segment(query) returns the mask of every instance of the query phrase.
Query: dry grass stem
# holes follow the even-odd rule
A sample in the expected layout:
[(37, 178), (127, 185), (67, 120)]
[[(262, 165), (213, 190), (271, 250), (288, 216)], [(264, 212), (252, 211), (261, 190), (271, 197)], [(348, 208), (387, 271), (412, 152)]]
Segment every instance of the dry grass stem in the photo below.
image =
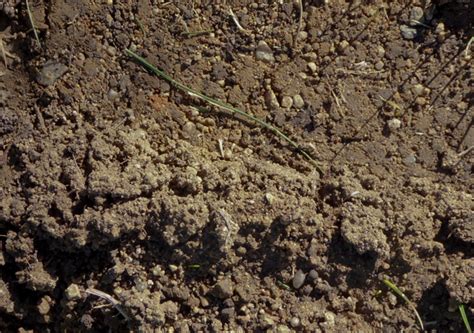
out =
[(39, 47), (41, 48), (42, 46), (39, 37), (34, 21), (32, 13), (30, 9), (29, 2), (28, 0), (24, 0), (26, 1), (27, 12), (29, 17), (30, 23), (32, 27), (34, 35)]
[(120, 304), (120, 302), (110, 295), (106, 293), (99, 290), (92, 288), (90, 288), (85, 291), (88, 294), (96, 296), (105, 300), (109, 302), (126, 320), (130, 320), (129, 316), (127, 315)]

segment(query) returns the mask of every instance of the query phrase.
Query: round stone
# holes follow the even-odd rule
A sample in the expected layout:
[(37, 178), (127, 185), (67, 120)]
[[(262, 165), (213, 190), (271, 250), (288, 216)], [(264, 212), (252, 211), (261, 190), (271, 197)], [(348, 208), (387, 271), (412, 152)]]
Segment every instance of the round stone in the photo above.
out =
[(295, 108), (301, 108), (306, 104), (301, 96), (301, 95), (298, 94), (293, 97), (293, 104)]

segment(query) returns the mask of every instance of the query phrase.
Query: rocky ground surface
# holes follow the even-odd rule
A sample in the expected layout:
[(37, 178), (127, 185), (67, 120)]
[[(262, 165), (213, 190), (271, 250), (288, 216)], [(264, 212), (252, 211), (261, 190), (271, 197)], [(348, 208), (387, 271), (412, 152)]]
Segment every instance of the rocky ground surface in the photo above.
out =
[[(385, 277), (401, 288), (416, 307), (427, 329), (439, 332), (462, 332), (463, 326), (457, 305), (464, 304), (471, 320), (474, 301), (473, 96), (472, 49), (466, 47), (473, 33), (474, 9), (473, 1), (303, 1), (304, 10), (292, 1), (28, 1), (41, 44), (35, 39), (25, 2), (7, 0), (0, 5), (0, 332), (86, 331), (247, 332), (412, 332), (420, 330), (413, 311), (381, 282)], [(146, 72), (124, 53), (128, 47), (188, 86), (242, 109), (282, 129), (321, 164), (322, 173), (276, 135), (238, 116), (218, 111)]]

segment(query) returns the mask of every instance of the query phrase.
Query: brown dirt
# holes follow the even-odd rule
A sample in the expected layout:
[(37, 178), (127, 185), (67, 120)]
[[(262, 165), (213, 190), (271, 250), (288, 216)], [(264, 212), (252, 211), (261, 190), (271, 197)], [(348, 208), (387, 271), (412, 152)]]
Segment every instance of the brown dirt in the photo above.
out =
[[(474, 10), (473, 1), (444, 1), (416, 32), (414, 40), (405, 40), (400, 31), (420, 2), (344, 1), (304, 1), (303, 27), (295, 44), (299, 8), (291, 2), (234, 0), (224, 5), (216, 1), (99, 2), (99, 1), (30, 1), (43, 48), (36, 45), (23, 1), (3, 1), (0, 5), (0, 32), (8, 64), (0, 61), (0, 331), (116, 331), (219, 332), (223, 331), (394, 332), (419, 330), (411, 309), (389, 292), (380, 280), (388, 277), (400, 287), (415, 304), (428, 330), (461, 332), (463, 328), (456, 304), (465, 304), (471, 319), (474, 302), (473, 211), (473, 144), (473, 65), (464, 49), (473, 32)], [(230, 114), (197, 112), (192, 105), (204, 105), (144, 71), (123, 53), (129, 46), (180, 81), (241, 108), (280, 127), (309, 150), (325, 169), (322, 176), (302, 157), (270, 133)], [(90, 287), (113, 295), (127, 319), (110, 304), (85, 292)], [(266, 41), (275, 59), (257, 60), (255, 50), (260, 41)], [(227, 12), (230, 5), (246, 31), (239, 31)], [(196, 37), (182, 33), (213, 30)]]

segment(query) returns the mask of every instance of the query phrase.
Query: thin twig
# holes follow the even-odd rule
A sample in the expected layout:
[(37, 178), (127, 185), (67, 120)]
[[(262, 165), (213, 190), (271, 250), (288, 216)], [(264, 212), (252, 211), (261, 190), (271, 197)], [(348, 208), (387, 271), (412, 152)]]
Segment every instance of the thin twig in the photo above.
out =
[(110, 295), (106, 293), (96, 289), (92, 288), (88, 288), (85, 292), (88, 294), (96, 296), (105, 300), (109, 302), (118, 312), (122, 314), (122, 315), (126, 320), (130, 320), (130, 318), (123, 309), (120, 303), (120, 302)]
[(187, 31), (181, 32), (181, 35), (184, 36), (189, 37), (189, 38), (198, 36), (211, 33), (214, 31), (212, 30), (200, 30), (198, 31)]
[(218, 139), (219, 151), (220, 149), (221, 157), (224, 158), (225, 158), (225, 155), (223, 145), (223, 141), (222, 139)]
[(29, 18), (33, 31), (34, 35), (39, 47), (41, 48), (42, 47), (41, 44), (37, 31), (34, 21), (32, 13), (30, 9), (29, 2), (28, 0), (25, 0), (26, 2), (27, 11)]
[(465, 53), (465, 57), (468, 57), (469, 53), (470, 47), (474, 40), (474, 36), (472, 37), (471, 37), (466, 46)]
[(247, 30), (241, 26), (237, 18), (232, 9), (232, 8), (229, 7), (229, 14), (231, 17), (234, 23), (241, 32), (247, 32)]
[(126, 53), (138, 62), (144, 67), (154, 74), (167, 81), (178, 89), (190, 95), (201, 99), (214, 106), (239, 115), (258, 124), (258, 125), (269, 130), (292, 146), (312, 164), (316, 167), (319, 172), (323, 174), (322, 170), (318, 163), (294, 141), (287, 135), (277, 128), (254, 116), (230, 105), (226, 103), (209, 97), (198, 91), (188, 87), (180, 83), (164, 72), (155, 67), (146, 60), (129, 49), (125, 49)]
[(0, 39), (0, 49), (2, 53), (3, 60), (5, 64), (5, 67), (9, 68), (8, 67), (7, 59), (6, 57), (6, 53), (3, 43), (1, 36)]
[(459, 152), (458, 155), (460, 157), (462, 157), (469, 153), (470, 151), (474, 149), (474, 146), (471, 146), (469, 147), (463, 151)]
[(294, 48), (296, 48), (298, 40), (299, 34), (301, 32), (303, 20), (303, 4), (302, 0), (298, 0), (299, 14), (298, 22), (298, 26), (294, 40), (293, 47)]

